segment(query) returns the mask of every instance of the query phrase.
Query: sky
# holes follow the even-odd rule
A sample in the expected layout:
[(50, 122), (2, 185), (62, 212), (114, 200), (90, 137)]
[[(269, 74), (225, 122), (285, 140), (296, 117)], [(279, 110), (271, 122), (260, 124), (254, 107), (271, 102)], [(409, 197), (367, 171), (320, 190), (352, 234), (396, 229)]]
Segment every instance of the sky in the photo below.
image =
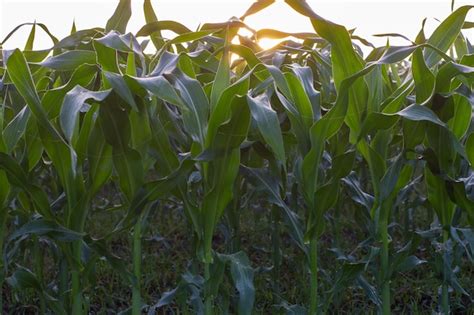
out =
[[(426, 34), (430, 34), (439, 23), (443, 19), (451, 13), (451, 0), (380, 0), (376, 1), (344, 0), (307, 0), (315, 12), (327, 19), (345, 26), (349, 29), (356, 28), (355, 34), (365, 38), (377, 45), (384, 45), (386, 39), (371, 36), (378, 33), (402, 33), (413, 40), (421, 27), (422, 20), (427, 17)], [(0, 0), (0, 42), (16, 26), (22, 23), (35, 21), (46, 24), (52, 33), (60, 39), (68, 35), (74, 20), (78, 30), (105, 25), (106, 21), (113, 13), (119, 0)], [(175, 20), (195, 30), (202, 22), (223, 22), (234, 16), (241, 16), (255, 0), (152, 0), (157, 15), (160, 20)], [(308, 18), (304, 17), (293, 11), (281, 0), (255, 15), (248, 17), (245, 22), (254, 29), (272, 28), (289, 32), (305, 32), (313, 30)], [(143, 0), (132, 0), (132, 15), (127, 31), (136, 32), (145, 24), (142, 8)], [(5, 49), (23, 47), (31, 27), (25, 27), (14, 35), (3, 45)], [(39, 49), (52, 47), (52, 43), (42, 31), (38, 30), (34, 48)], [(474, 44), (474, 29), (465, 30), (465, 34)], [(390, 39), (391, 44), (400, 45), (409, 44), (402, 39)], [(471, 1), (455, 1), (455, 8), (471, 3)], [(264, 39), (261, 44), (268, 47), (276, 43)], [(468, 21), (474, 21), (474, 8), (468, 15)]]

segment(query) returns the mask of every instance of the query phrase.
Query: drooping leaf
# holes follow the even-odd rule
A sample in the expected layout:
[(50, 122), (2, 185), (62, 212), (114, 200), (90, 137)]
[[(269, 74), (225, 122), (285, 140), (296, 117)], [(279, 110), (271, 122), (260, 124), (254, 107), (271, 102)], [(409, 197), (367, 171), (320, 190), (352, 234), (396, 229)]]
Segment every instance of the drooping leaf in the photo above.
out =
[(71, 141), (75, 127), (77, 123), (79, 113), (81, 108), (88, 99), (92, 99), (96, 101), (103, 101), (109, 94), (111, 90), (99, 91), (90, 91), (78, 85), (67, 93), (65, 97), (61, 108), (60, 119), (61, 126), (64, 133), (67, 139)]

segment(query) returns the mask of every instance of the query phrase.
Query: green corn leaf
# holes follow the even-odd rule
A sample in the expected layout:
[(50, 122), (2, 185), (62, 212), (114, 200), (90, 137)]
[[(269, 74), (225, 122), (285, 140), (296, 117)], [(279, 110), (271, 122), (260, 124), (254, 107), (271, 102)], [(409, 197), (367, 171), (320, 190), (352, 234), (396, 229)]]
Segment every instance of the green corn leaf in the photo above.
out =
[[(131, 129), (128, 113), (121, 109), (121, 101), (117, 94), (111, 93), (104, 101), (99, 110), (99, 123), (103, 132), (105, 139), (113, 148), (112, 154), (114, 167), (118, 174), (118, 179), (120, 187), (126, 198), (130, 202), (143, 183), (144, 179), (144, 165), (140, 153), (130, 147)], [(104, 175), (100, 174), (100, 183), (106, 178), (108, 173), (104, 173)], [(102, 160), (97, 160), (97, 166)], [(104, 162), (109, 163), (106, 159)]]
[(35, 37), (36, 29), (36, 20), (33, 24), (24, 49), (26, 51), (31, 51), (33, 50), (33, 46)]
[(104, 101), (99, 108), (99, 120), (106, 141), (120, 152), (126, 151), (129, 146), (130, 136), (130, 123), (128, 117), (128, 113), (122, 109), (124, 109), (123, 102), (121, 98), (113, 92)]
[(84, 103), (89, 99), (97, 101), (103, 101), (109, 94), (111, 90), (99, 91), (90, 91), (78, 85), (67, 93), (65, 97), (61, 109), (60, 118), (60, 122), (63, 132), (70, 143), (73, 136), (74, 130), (78, 120), (78, 115)]
[(47, 195), (39, 187), (32, 184), (28, 178), (27, 175), (18, 163), (5, 153), (0, 153), (0, 164), (2, 169), (6, 174), (9, 181), (11, 185), (21, 188), (24, 192), (28, 194), (35, 204), (39, 212), (48, 219), (52, 219), (53, 217)]
[(34, 118), (30, 118), (29, 123), (28, 121), (27, 128), (25, 134), (27, 150), (28, 160), (28, 171), (31, 171), (39, 162), (43, 154), (44, 149), (42, 143), (41, 138), (37, 137), (38, 131), (38, 127), (36, 122)]
[(286, 164), (285, 149), (279, 120), (276, 112), (272, 109), (269, 101), (267, 95), (261, 95), (254, 97), (247, 95), (247, 99), (253, 119), (255, 120), (260, 131), (265, 141), (272, 149), (278, 160), (284, 165)]
[(435, 77), (425, 63), (421, 50), (420, 48), (414, 51), (413, 57), (412, 68), (412, 72), (415, 83), (416, 100), (417, 104), (422, 105), (429, 101), (433, 95), (435, 88)]
[(58, 314), (63, 315), (67, 314), (67, 313), (57, 299), (48, 294), (46, 290), (38, 279), (37, 275), (32, 272), (28, 269), (19, 265), (16, 271), (9, 277), (6, 279), (10, 286), (18, 290), (31, 289), (35, 291), (46, 301), (49, 308), (53, 311)]
[(103, 71), (104, 75), (110, 85), (117, 94), (135, 111), (139, 111), (133, 95), (128, 86), (127, 83), (122, 75), (107, 71)]
[(218, 102), (213, 110), (210, 115), (208, 122), (207, 132), (206, 139), (206, 146), (210, 146), (214, 140), (218, 131), (218, 128), (224, 123), (231, 117), (231, 111), (229, 111), (229, 106), (232, 102), (234, 97), (237, 95), (244, 95), (247, 93), (249, 86), (249, 79), (250, 73), (248, 73), (240, 78), (240, 79), (229, 86), (224, 90), (219, 98)]
[(413, 121), (428, 121), (441, 126), (445, 127), (447, 125), (442, 121), (441, 121), (437, 115), (431, 110), (425, 106), (418, 105), (416, 104), (413, 104), (395, 114), (397, 115)]
[(82, 238), (83, 233), (79, 233), (71, 230), (54, 222), (43, 219), (36, 220), (30, 221), (23, 225), (10, 235), (9, 240), (10, 241), (14, 240), (21, 237), (25, 235), (45, 235), (58, 240), (69, 242)]
[(131, 78), (134, 80), (144, 88), (157, 97), (171, 104), (175, 105), (179, 107), (183, 110), (188, 110), (188, 108), (184, 105), (183, 101), (177, 93), (173, 87), (165, 77), (161, 76), (151, 76), (149, 77), (141, 78), (135, 77)]
[[(150, 23), (158, 21), (158, 20), (152, 5), (151, 0), (144, 0), (144, 9), (145, 21), (148, 23)], [(160, 36), (161, 38), (161, 34), (159, 34)]]
[(466, 187), (463, 181), (449, 181), (445, 184), (447, 185), (448, 193), (450, 193), (451, 200), (457, 204), (460, 208), (466, 212), (468, 217), (471, 222), (474, 217), (474, 201), (469, 198), (466, 192)]
[(107, 22), (105, 29), (107, 32), (112, 30), (116, 30), (121, 33), (125, 33), (127, 25), (131, 16), (131, 0), (120, 0), (120, 1), (114, 13), (111, 17)]
[(331, 292), (339, 292), (358, 277), (363, 270), (365, 266), (361, 263), (344, 263), (344, 264), (339, 272), (331, 290)]
[[(364, 65), (362, 60), (352, 47), (352, 43), (349, 34), (346, 29), (342, 26), (329, 21), (316, 14), (309, 6), (305, 0), (286, 0), (285, 2), (290, 5), (293, 9), (299, 13), (309, 17), (314, 28), (319, 35), (331, 43), (332, 66), (335, 85), (339, 91), (343, 80), (356, 73), (362, 69)], [(350, 90), (349, 95), (348, 115), (345, 121), (351, 129), (353, 142), (359, 131), (363, 109), (365, 105), (367, 96), (367, 88), (363, 80), (356, 80)]]
[(77, 32), (77, 30), (75, 20), (73, 20), (73, 23), (71, 27), (70, 34), (71, 35)]
[[(11, 188), (6, 174), (4, 170), (0, 171), (0, 182), (1, 186), (0, 191), (0, 203), (3, 207), (7, 201), (11, 190)], [(0, 219), (5, 220), (7, 211), (2, 208), (0, 216), (4, 216)]]
[(78, 132), (74, 133), (72, 139), (72, 145), (78, 157), (78, 165), (83, 165), (85, 159), (87, 155), (87, 148), (89, 140), (90, 135), (94, 127), (97, 120), (98, 104), (94, 103), (89, 107), (87, 108), (87, 112), (84, 114), (81, 125), (77, 127)]
[(299, 140), (301, 152), (305, 152), (308, 151), (309, 143), (309, 130), (312, 120), (312, 109), (310, 112), (310, 105), (308, 108), (309, 98), (302, 96), (303, 101), (299, 105), (299, 109), (295, 103), (297, 95), (293, 96), (293, 93), (301, 93), (302, 88), (300, 84), (296, 83), (293, 76), (291, 80), (293, 84), (293, 88), (294, 92), (292, 93), (290, 86), (284, 74), (277, 68), (273, 66), (267, 66), (276, 86), (281, 92), (276, 92), (278, 98), (288, 114), (291, 124), (292, 129), (295, 135)]
[(44, 108), (47, 112), (49, 118), (55, 118), (59, 116), (61, 107), (57, 105), (62, 103), (66, 94), (77, 85), (86, 86), (90, 84), (97, 72), (97, 67), (91, 65), (83, 64), (76, 69), (72, 74), (67, 83), (61, 86), (46, 91), (41, 99), (41, 103)]
[(251, 266), (249, 259), (244, 252), (241, 251), (236, 253), (228, 255), (218, 254), (220, 260), (227, 262), (230, 266), (230, 270), (233, 282), (239, 294), (238, 310), (238, 314), (250, 314), (253, 309), (255, 297), (255, 288), (253, 283), (254, 275), (254, 270)]
[(46, 25), (39, 23), (33, 22), (35, 23), (23, 23), (17, 26), (9, 33), (7, 35), (0, 43), (0, 46), (4, 45), (6, 41), (20, 29), (24, 26), (26, 26), (31, 25), (33, 28), (33, 25), (39, 26), (43, 31), (47, 34), (54, 44), (57, 44), (58, 42), (57, 38), (50, 32)]
[(451, 201), (448, 194), (444, 180), (443, 180), (432, 173), (429, 168), (425, 168), (425, 179), (428, 191), (428, 199), (431, 205), (436, 212), (442, 224), (447, 226), (451, 224), (452, 217), (454, 213), (454, 205)]
[(212, 86), (210, 98), (210, 110), (212, 111), (216, 105), (223, 91), (230, 83), (230, 57), (228, 45), (229, 45), (230, 39), (229, 29), (227, 27), (226, 31), (225, 40), (222, 55), (220, 59), (219, 66), (215, 77)]
[(179, 91), (181, 97), (188, 109), (189, 110), (183, 113), (183, 120), (185, 123), (185, 128), (195, 142), (204, 145), (207, 125), (207, 118), (209, 114), (210, 107), (209, 102), (200, 84), (197, 80), (191, 78), (181, 72), (176, 72), (178, 73), (169, 76), (176, 89)]
[[(292, 65), (292, 70), (298, 78), (302, 84), (307, 95), (311, 103), (312, 108), (311, 111), (313, 115), (314, 120), (318, 120), (320, 117), (320, 93), (315, 89), (313, 85), (314, 79), (313, 73), (310, 67), (303, 67), (296, 65)], [(309, 108), (305, 108), (306, 116), (310, 112)]]
[(56, 41), (54, 48), (57, 49), (63, 49), (70, 48), (68, 49), (74, 48), (80, 44), (84, 41), (89, 41), (93, 38), (100, 35), (103, 30), (103, 28), (92, 28), (90, 29), (80, 30), (64, 38), (60, 41)]
[(111, 31), (101, 37), (94, 40), (106, 47), (114, 49), (118, 51), (127, 52), (131, 52), (135, 51), (137, 54), (141, 54), (138, 43), (136, 43), (132, 35), (128, 34), (120, 34), (115, 31)]
[(31, 111), (36, 118), (41, 127), (45, 128), (54, 139), (61, 141), (63, 141), (63, 139), (59, 133), (51, 123), (48, 118), (46, 113), (43, 108), (39, 97), (34, 85), (29, 68), (21, 51), (17, 49), (9, 56), (7, 63), (7, 67), (9, 75), (13, 83), (27, 103)]
[(352, 170), (356, 155), (356, 151), (355, 150), (351, 150), (342, 154), (335, 156), (332, 161), (331, 174), (330, 174), (333, 181), (348, 176), (351, 170)]
[(93, 41), (93, 45), (97, 55), (97, 62), (101, 67), (105, 71), (116, 73), (121, 73), (118, 66), (117, 53), (115, 49), (106, 46), (99, 42), (98, 40)]
[(10, 153), (18, 142), (20, 138), (24, 135), (30, 115), (30, 110), (28, 106), (25, 106), (8, 124), (3, 131), (3, 135), (7, 153)]
[[(124, 34), (120, 34), (115, 31), (110, 31), (110, 32), (101, 37), (94, 40), (94, 46), (96, 50), (97, 54), (101, 53), (101, 58), (98, 58), (100, 64), (104, 66), (104, 70), (113, 72), (120, 73), (119, 71), (114, 71), (115, 67), (114, 63), (117, 56), (114, 50), (118, 53), (119, 52), (126, 52), (133, 53), (139, 58), (141, 67), (143, 72), (146, 72), (147, 66), (143, 52), (142, 48), (134, 36), (130, 33)], [(110, 58), (110, 60), (104, 59), (105, 58)], [(104, 47), (100, 47), (101, 44)], [(95, 45), (98, 44), (99, 46)]]
[(67, 71), (76, 70), (80, 65), (85, 64), (96, 64), (96, 56), (95, 52), (86, 50), (75, 50), (65, 52), (59, 55), (49, 57), (39, 65), (46, 67), (56, 70), (63, 71)]
[(303, 240), (303, 229), (296, 213), (281, 199), (280, 192), (280, 188), (276, 179), (272, 177), (263, 170), (246, 167), (244, 166), (244, 170), (249, 173), (252, 177), (256, 179), (261, 186), (261, 190), (265, 191), (269, 198), (269, 201), (273, 203), (284, 210), (285, 216), (290, 228), (290, 233), (292, 237), (295, 241), (298, 247), (304, 251), (306, 251), (306, 247)]
[(113, 158), (114, 166), (118, 174), (120, 187), (122, 191), (130, 202), (142, 184), (144, 179), (143, 163), (140, 154), (136, 151), (132, 149), (128, 149), (124, 151), (113, 151)]
[(365, 137), (366, 135), (371, 133), (375, 133), (374, 131), (389, 129), (393, 127), (396, 123), (398, 119), (396, 117), (377, 112), (373, 112), (368, 115), (363, 124), (360, 133), (359, 138)]
[[(182, 24), (175, 21), (171, 21), (165, 20), (167, 21), (150, 21), (145, 25), (136, 33), (136, 37), (149, 36), (155, 33), (159, 33), (163, 30), (168, 30), (180, 35), (187, 33), (192, 33), (192, 31), (188, 28)], [(156, 48), (158, 49), (162, 47), (161, 46)], [(148, 0), (144, 3), (149, 2)]]
[(126, 74), (130, 76), (137, 76), (137, 71), (135, 61), (135, 55), (133, 52), (129, 52), (127, 55), (127, 61)]
[[(147, 25), (158, 22), (158, 19), (154, 11), (153, 7), (151, 3), (151, 0), (145, 0), (143, 6), (143, 8)], [(157, 30), (147, 35), (151, 35), (151, 39), (156, 49), (160, 49), (163, 46), (164, 42), (162, 37), (161, 30)], [(140, 30), (137, 34), (137, 38), (139, 36)]]
[(466, 151), (469, 161), (469, 162), (471, 165), (471, 167), (474, 167), (474, 133), (471, 133), (468, 137), (466, 141)]
[(96, 123), (90, 134), (87, 150), (87, 156), (89, 163), (89, 178), (90, 184), (89, 184), (91, 195), (95, 195), (99, 190), (107, 181), (111, 177), (113, 166), (112, 152), (113, 152), (112, 146), (105, 142), (99, 123)]
[[(151, 134), (151, 128), (149, 122), (149, 116), (147, 108), (149, 104), (148, 102), (144, 102), (141, 100), (139, 100), (139, 111), (131, 111), (129, 118), (131, 126), (131, 146), (142, 154), (146, 156), (148, 144), (152, 137)], [(151, 163), (150, 159), (144, 159), (145, 162), (147, 162)], [(144, 164), (148, 166), (148, 163)]]
[(457, 95), (453, 95), (454, 108), (454, 112), (453, 117), (448, 123), (450, 128), (455, 136), (460, 139), (465, 135), (468, 130), (471, 121), (470, 117), (472, 116), (472, 106), (467, 98)]
[(335, 182), (330, 182), (319, 187), (315, 193), (314, 199), (317, 204), (315, 211), (311, 211), (307, 220), (307, 224), (306, 231), (304, 237), (305, 243), (309, 244), (316, 236), (320, 236), (322, 234), (324, 227), (324, 220), (323, 215), (332, 207), (336, 204), (339, 194), (338, 181), (333, 181)]
[(285, 76), (294, 104), (297, 109), (302, 121), (309, 131), (309, 129), (313, 123), (313, 114), (312, 105), (307, 94), (306, 93), (302, 84), (300, 80), (296, 76), (286, 72)]
[(379, 197), (380, 189), (381, 185), (380, 182), (386, 171), (386, 166), (387, 168), (386, 162), (380, 154), (370, 145), (366, 141), (362, 141), (357, 144), (357, 148), (368, 164), (369, 171), (373, 182), (374, 189), (374, 193), (375, 197)]
[(249, 16), (257, 13), (266, 8), (275, 2), (275, 0), (258, 0), (253, 3), (252, 4), (240, 18), (242, 20)]
[(126, 218), (123, 221), (131, 226), (134, 219), (136, 219), (137, 214), (142, 213), (144, 208), (147, 203), (163, 198), (170, 195), (170, 193), (183, 183), (194, 165), (194, 161), (185, 158), (174, 171), (169, 174), (169, 175), (154, 181), (148, 182), (143, 185), (143, 189), (137, 191), (130, 203), (130, 208)]
[(208, 262), (212, 261), (211, 249), (212, 239), (215, 227), (225, 208), (232, 198), (234, 182), (238, 172), (240, 163), (240, 145), (246, 137), (248, 131), (250, 120), (250, 113), (244, 97), (235, 96), (230, 104), (231, 116), (229, 121), (219, 127), (216, 136), (211, 143), (209, 149), (218, 152), (219, 156), (210, 163), (208, 168), (209, 172), (208, 176), (210, 183), (210, 189), (204, 197), (202, 205), (204, 249), (204, 261)]
[(84, 191), (84, 187), (82, 179), (82, 174), (77, 172), (77, 155), (73, 148), (70, 145), (66, 144), (62, 141), (57, 141), (41, 128), (39, 128), (39, 132), (45, 151), (52, 162), (57, 172), (61, 184), (64, 188), (67, 195), (68, 205), (70, 210), (76, 205), (80, 195), (82, 195)]
[(474, 67), (456, 63), (450, 61), (444, 64), (440, 67), (436, 76), (436, 92), (441, 93), (447, 93), (451, 91), (451, 82), (453, 78), (460, 76), (467, 78), (473, 78), (474, 74)]
[[(454, 42), (460, 32), (467, 14), (468, 14), (469, 10), (473, 8), (473, 6), (462, 6), (452, 13), (440, 24), (429, 38), (427, 42), (433, 46), (436, 47), (443, 52), (446, 52), (449, 48)], [(440, 61), (441, 57), (435, 51), (431, 50), (425, 50), (424, 56), (427, 66), (431, 67)]]

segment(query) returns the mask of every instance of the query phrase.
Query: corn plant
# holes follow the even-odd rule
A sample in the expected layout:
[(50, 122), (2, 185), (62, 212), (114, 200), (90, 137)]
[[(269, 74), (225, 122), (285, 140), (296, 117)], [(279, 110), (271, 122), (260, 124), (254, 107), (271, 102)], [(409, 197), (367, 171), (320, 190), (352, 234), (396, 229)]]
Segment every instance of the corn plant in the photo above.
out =
[[(109, 271), (118, 274), (129, 295), (122, 298), (131, 314), (180, 311), (207, 314), (259, 312), (262, 301), (262, 279), (271, 278), (271, 306), (262, 312), (321, 314), (339, 311), (344, 292), (361, 289), (368, 304), (382, 314), (397, 312), (397, 275), (415, 272), (434, 273), (437, 281), (432, 308), (446, 315), (454, 311), (454, 299), (472, 299), (473, 291), (462, 284), (463, 266), (472, 266), (474, 209), (473, 182), (474, 149), (473, 122), (474, 49), (462, 30), (473, 27), (466, 17), (472, 6), (458, 7), (427, 37), (423, 26), (413, 41), (400, 34), (377, 34), (388, 38), (385, 46), (377, 47), (344, 27), (322, 17), (303, 0), (285, 0), (287, 6), (310, 20), (315, 32), (288, 33), (283, 30), (253, 30), (244, 20), (270, 6), (275, 1), (258, 0), (242, 15), (220, 23), (204, 23), (195, 31), (176, 21), (159, 20), (150, 0), (144, 0), (145, 24), (135, 35), (126, 31), (131, 14), (131, 0), (121, 0), (105, 26), (77, 31), (74, 23), (69, 36), (59, 40), (41, 22), (18, 25), (0, 44), (4, 44), (15, 32), (32, 27), (24, 49), (2, 50), (0, 92), (0, 251), (3, 255), (0, 276), (2, 310), (14, 310), (8, 304), (37, 301), (36, 313), (83, 314), (96, 311), (97, 266), (104, 260)], [(151, 230), (153, 216), (167, 207), (182, 215), (189, 251), (185, 271), (172, 289), (159, 287), (160, 298), (150, 295), (148, 282), (161, 279), (161, 270), (145, 277), (144, 239)], [(271, 266), (256, 260), (248, 225), (259, 223), (270, 236), (266, 250)], [(36, 31), (45, 31), (52, 41), (51, 49), (34, 50)], [(111, 247), (118, 238), (130, 243), (128, 256), (115, 254)], [(111, 230), (94, 230), (97, 213), (110, 218)], [(347, 248), (343, 230), (345, 223), (358, 238), (354, 248)], [(277, 38), (283, 41), (266, 51), (259, 46), (260, 38)], [(406, 46), (390, 46), (392, 35), (409, 40)], [(289, 285), (281, 277), (289, 272), (296, 276)], [(258, 212), (260, 222), (248, 220)], [(240, 35), (243, 28), (252, 33), (248, 36)], [(361, 45), (371, 50), (365, 57)], [(285, 264), (298, 262), (289, 270)], [(429, 220), (419, 219), (425, 212)]]

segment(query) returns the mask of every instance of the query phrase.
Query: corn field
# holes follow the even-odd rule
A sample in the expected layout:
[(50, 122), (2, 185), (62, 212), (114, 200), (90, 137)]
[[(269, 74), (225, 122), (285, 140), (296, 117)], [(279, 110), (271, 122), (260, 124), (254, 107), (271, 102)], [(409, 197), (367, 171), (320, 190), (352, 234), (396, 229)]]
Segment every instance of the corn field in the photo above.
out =
[[(74, 23), (69, 36), (59, 40), (42, 23), (22, 23), (1, 41), (0, 80), (0, 307), (2, 314), (449, 314), (474, 314), (474, 78), (474, 48), (463, 31), (474, 27), (465, 17), (474, 6), (459, 6), (428, 35), (422, 27), (414, 40), (399, 34), (377, 34), (388, 41), (379, 48), (340, 25), (323, 18), (305, 0), (285, 0), (288, 7), (310, 20), (315, 32), (294, 33), (271, 29), (254, 30), (245, 23), (245, 18), (268, 8), (275, 0), (257, 0), (243, 15), (221, 23), (204, 23), (195, 31), (176, 21), (158, 19), (150, 0), (144, 0), (145, 24), (135, 35), (126, 31), (131, 14), (131, 0), (121, 0), (105, 27), (77, 30)], [(16, 31), (31, 32), (23, 49), (6, 50), (1, 47)], [(51, 39), (51, 49), (34, 50), (35, 34), (44, 31)], [(258, 45), (261, 38), (283, 39), (278, 45), (266, 50)], [(405, 38), (406, 46), (389, 45), (392, 37)], [(252, 35), (240, 35), (243, 28)]]

